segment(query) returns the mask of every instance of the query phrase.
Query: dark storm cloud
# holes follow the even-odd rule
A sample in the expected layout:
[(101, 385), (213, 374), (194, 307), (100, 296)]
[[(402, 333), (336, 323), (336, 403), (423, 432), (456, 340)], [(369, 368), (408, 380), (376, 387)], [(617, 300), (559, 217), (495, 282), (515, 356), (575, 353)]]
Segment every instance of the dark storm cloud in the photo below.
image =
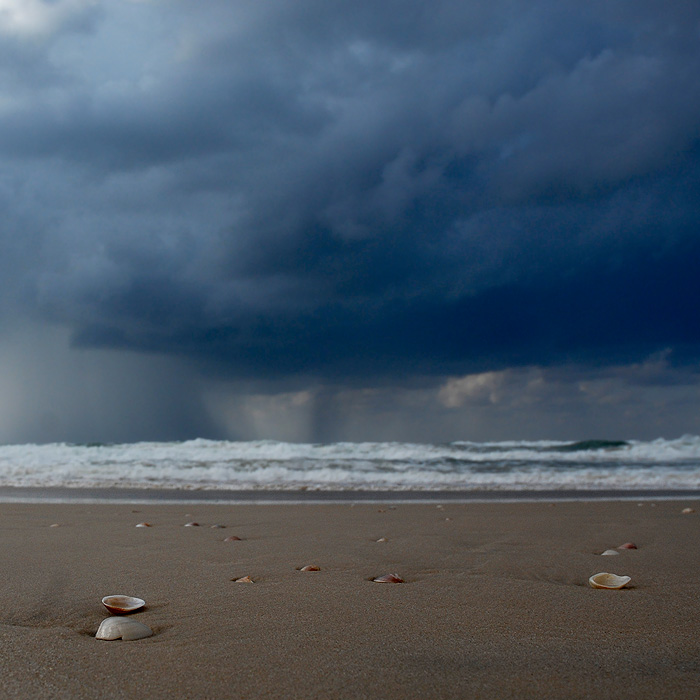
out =
[(55, 3), (67, 13), (31, 37), (9, 30), (0, 111), (0, 201), (6, 213), (0, 239), (8, 316), (14, 306), (73, 328), (76, 345), (160, 352), (194, 358), (214, 373), (234, 376), (313, 375), (353, 381), (369, 375), (465, 373), (515, 365), (638, 361), (650, 353), (672, 347), (677, 361), (697, 361), (700, 342), (697, 317), (700, 203), (700, 11), (695, 3), (526, 3), (394, 2), (349, 4), (325, 1), (292, 3), (123, 3), (97, 11), (88, 3)]

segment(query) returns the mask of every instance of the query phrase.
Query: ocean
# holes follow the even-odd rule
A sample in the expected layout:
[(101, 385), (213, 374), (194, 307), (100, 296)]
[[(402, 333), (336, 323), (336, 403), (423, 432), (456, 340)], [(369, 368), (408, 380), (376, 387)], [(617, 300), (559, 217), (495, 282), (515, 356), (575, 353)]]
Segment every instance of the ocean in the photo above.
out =
[(700, 490), (700, 436), (684, 436), (675, 440), (561, 441), (453, 442), (448, 444), (366, 443), (299, 444), (273, 441), (228, 442), (201, 439), (179, 442), (144, 442), (129, 444), (29, 444), (0, 446), (0, 487), (94, 489), (163, 489), (185, 491), (331, 491), (446, 492), (629, 491)]

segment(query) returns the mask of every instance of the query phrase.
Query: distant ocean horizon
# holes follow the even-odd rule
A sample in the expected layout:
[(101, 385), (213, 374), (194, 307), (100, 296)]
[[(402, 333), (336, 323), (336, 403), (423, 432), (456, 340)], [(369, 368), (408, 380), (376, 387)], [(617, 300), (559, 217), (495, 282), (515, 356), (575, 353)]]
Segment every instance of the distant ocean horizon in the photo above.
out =
[(686, 435), (677, 439), (638, 440), (524, 441), (479, 442), (457, 441), (445, 444), (425, 444), (394, 442), (303, 444), (267, 440), (240, 442), (199, 439), (177, 442), (144, 442), (121, 444), (29, 444), (0, 446), (0, 487), (35, 488), (82, 488), (238, 491), (391, 491), (481, 492), (633, 490), (637, 491), (700, 490), (700, 436)]

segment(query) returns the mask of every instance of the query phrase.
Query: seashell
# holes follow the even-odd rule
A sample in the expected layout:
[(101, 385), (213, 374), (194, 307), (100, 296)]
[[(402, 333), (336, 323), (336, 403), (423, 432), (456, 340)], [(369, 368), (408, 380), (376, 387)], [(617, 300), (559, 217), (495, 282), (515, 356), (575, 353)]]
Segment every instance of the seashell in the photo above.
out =
[(619, 576), (615, 574), (605, 572), (601, 572), (594, 575), (589, 578), (589, 585), (594, 588), (599, 589), (620, 589), (627, 585), (632, 579), (628, 576)]
[(227, 537), (223, 540), (224, 542), (241, 541), (241, 538), (234, 535), (232, 535)]
[(149, 627), (130, 618), (116, 617), (108, 617), (101, 622), (96, 634), (96, 639), (107, 640), (114, 640), (121, 639), (125, 641), (129, 641), (136, 640), (152, 636), (153, 632)]
[(308, 565), (301, 567), (299, 570), (303, 572), (316, 571), (321, 571), (320, 567), (313, 565)]
[(197, 522), (192, 521), (185, 524), (184, 527), (195, 527), (199, 526), (199, 523)]
[(389, 538), (383, 537), (378, 538), (380, 539), (374, 540), (379, 543), (380, 542), (387, 542)]
[(683, 514), (690, 514), (695, 512), (695, 510), (693, 508), (687, 507), (688, 508), (684, 508), (681, 512)]
[(617, 549), (621, 550), (624, 549), (638, 549), (637, 545), (631, 542), (627, 542), (617, 547)]
[(233, 578), (234, 582), (239, 583), (254, 583), (254, 580), (248, 575), (245, 576), (240, 578), (234, 579)]
[(402, 583), (406, 582), (396, 574), (386, 574), (372, 579), (373, 582), (388, 583)]
[(102, 603), (111, 613), (119, 615), (127, 614), (135, 612), (141, 609), (145, 606), (145, 601), (139, 598), (125, 595), (111, 595), (102, 598)]
[(619, 555), (619, 552), (615, 550), (611, 549), (607, 549), (601, 553), (601, 556), (611, 556), (615, 555), (615, 556)]
[(60, 525), (59, 523), (55, 523), (48, 526), (51, 528), (55, 528), (60, 527)]
[(223, 529), (227, 526), (220, 524), (214, 524), (209, 527), (212, 529)]
[(142, 523), (138, 523), (135, 527), (140, 528), (145, 527), (149, 527), (153, 526), (149, 523), (147, 522), (140, 522)]

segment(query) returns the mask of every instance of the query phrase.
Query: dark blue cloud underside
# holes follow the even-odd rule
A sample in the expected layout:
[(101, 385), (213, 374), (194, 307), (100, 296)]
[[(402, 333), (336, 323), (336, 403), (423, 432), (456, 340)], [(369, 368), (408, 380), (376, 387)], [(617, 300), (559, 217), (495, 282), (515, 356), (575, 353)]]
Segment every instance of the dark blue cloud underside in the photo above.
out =
[[(145, 41), (143, 61), (125, 62), (125, 75), (95, 75), (60, 42), (9, 42), (0, 52), (23, 73), (19, 82), (10, 69), (0, 71), (1, 84), (18, 99), (0, 113), (1, 202), (6, 211), (0, 246), (9, 295), (22, 299), (14, 312), (70, 326), (77, 346), (132, 349), (188, 357), (214, 375), (260, 378), (310, 375), (355, 383), (363, 378), (458, 373), (519, 365), (582, 362), (598, 366), (635, 360), (669, 347), (679, 363), (699, 360), (700, 140), (700, 9), (691, 3), (618, 5), (535, 3), (356, 3), (350, 11), (342, 3), (310, 2), (249, 7), (215, 1), (194, 12), (182, 3), (172, 6), (173, 31), (183, 34), (153, 59)], [(88, 43), (94, 32), (110, 33), (110, 13), (87, 10), (69, 28)], [(158, 7), (129, 5), (128, 12), (159, 13)]]

